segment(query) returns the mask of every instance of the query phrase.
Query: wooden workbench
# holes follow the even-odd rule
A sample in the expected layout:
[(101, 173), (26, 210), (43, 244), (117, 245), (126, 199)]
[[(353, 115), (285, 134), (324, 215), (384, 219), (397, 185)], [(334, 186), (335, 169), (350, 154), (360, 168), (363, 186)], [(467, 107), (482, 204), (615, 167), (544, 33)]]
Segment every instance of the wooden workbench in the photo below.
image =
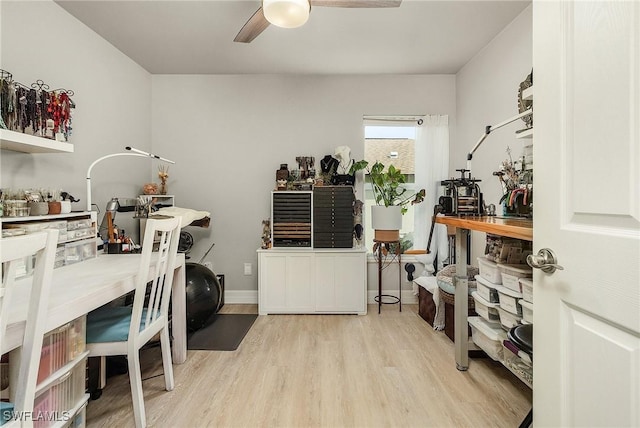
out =
[(454, 339), (456, 366), (459, 370), (464, 371), (468, 369), (468, 329), (467, 325), (468, 303), (467, 254), (467, 239), (469, 231), (479, 231), (496, 235), (531, 241), (533, 240), (533, 223), (531, 219), (492, 217), (469, 217), (437, 216), (435, 222), (456, 228), (456, 274), (454, 278), (455, 292), (455, 328)]

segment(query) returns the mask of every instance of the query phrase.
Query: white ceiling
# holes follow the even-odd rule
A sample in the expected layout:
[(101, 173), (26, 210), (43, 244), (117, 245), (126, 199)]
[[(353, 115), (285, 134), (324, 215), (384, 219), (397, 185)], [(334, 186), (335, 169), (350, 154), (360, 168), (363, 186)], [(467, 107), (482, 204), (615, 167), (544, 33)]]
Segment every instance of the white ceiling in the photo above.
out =
[(234, 37), (246, 21), (260, 5), (260, 1), (180, 0), (165, 1), (99, 0), (55, 0), (61, 6), (151, 73), (157, 74), (454, 74), (530, 4), (530, 0), (483, 1), (436, 1), (404, 0), (400, 8), (358, 9), (313, 7), (308, 23), (297, 29), (286, 29), (270, 26), (250, 44), (232, 42)]

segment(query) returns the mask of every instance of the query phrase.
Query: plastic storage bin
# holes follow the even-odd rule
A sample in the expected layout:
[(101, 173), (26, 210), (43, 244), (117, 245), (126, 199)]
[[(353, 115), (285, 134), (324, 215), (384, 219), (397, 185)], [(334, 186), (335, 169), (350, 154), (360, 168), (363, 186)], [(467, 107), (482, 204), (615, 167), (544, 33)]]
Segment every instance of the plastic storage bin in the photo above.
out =
[(499, 303), (499, 295), (495, 284), (492, 283), (483, 278), (479, 275), (475, 275), (476, 280), (477, 292), (483, 299), (491, 303)]
[(522, 308), (522, 322), (525, 323), (533, 323), (533, 304), (524, 300), (525, 299), (521, 299), (519, 302)]
[(496, 289), (499, 295), (499, 299), (500, 307), (505, 310), (517, 315), (522, 315), (522, 309), (518, 301), (523, 297), (521, 293), (515, 291), (508, 288), (504, 286), (497, 286)]
[(533, 303), (533, 283), (532, 279), (528, 278), (520, 278), (519, 280), (520, 286), (522, 290), (523, 300), (527, 301), (525, 302)]
[(508, 330), (520, 324), (522, 317), (505, 310), (500, 307), (497, 308), (499, 315), (499, 319), (501, 324), (504, 328)]
[(488, 302), (481, 297), (479, 295), (477, 291), (472, 292), (472, 296), (475, 302), (475, 310), (478, 315), (488, 322), (492, 324), (496, 325), (500, 323), (500, 319), (498, 311), (499, 303), (492, 303)]
[(517, 292), (521, 292), (519, 280), (521, 278), (532, 278), (532, 269), (527, 265), (514, 265), (504, 264), (498, 263), (497, 266), (501, 274), (501, 282), (504, 286)]
[(489, 357), (496, 361), (502, 361), (503, 357), (503, 342), (506, 338), (506, 333), (497, 327), (488, 323), (483, 319), (479, 317), (469, 317), (468, 322), (471, 327), (472, 333), (472, 338), (473, 342), (486, 352)]
[[(527, 356), (523, 353), (524, 359), (520, 355), (516, 355), (511, 349), (504, 345), (504, 343), (509, 341), (503, 341), (503, 363), (504, 365), (531, 388), (533, 385), (533, 367)], [(518, 353), (521, 354), (522, 350)]]
[(497, 263), (493, 262), (489, 260), (485, 257), (478, 257), (479, 272), (481, 277), (494, 284), (498, 284), (498, 285), (502, 283), (502, 279)]

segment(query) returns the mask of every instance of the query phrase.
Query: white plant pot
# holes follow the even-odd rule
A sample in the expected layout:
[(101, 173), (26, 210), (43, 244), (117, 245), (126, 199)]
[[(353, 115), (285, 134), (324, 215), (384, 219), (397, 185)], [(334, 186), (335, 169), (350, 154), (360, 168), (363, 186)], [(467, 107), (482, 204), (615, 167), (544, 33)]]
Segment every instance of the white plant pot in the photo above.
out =
[(388, 207), (376, 205), (371, 207), (371, 212), (372, 228), (375, 230), (400, 230), (402, 227), (402, 213), (401, 211), (402, 207), (398, 206), (390, 206)]

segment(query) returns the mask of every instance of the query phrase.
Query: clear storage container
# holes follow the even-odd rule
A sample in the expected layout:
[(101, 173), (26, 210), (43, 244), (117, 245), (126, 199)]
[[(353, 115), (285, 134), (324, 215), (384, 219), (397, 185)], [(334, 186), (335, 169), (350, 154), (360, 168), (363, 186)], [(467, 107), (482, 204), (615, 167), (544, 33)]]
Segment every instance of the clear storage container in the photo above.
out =
[(503, 341), (503, 364), (518, 377), (526, 383), (531, 389), (533, 385), (533, 367), (527, 355), (521, 352), (515, 354), (509, 347), (505, 346)]
[(528, 278), (521, 278), (519, 279), (521, 290), (522, 288), (523, 299), (528, 302), (533, 303), (533, 283), (532, 279)]
[(496, 288), (499, 295), (499, 299), (500, 307), (505, 310), (517, 315), (522, 315), (522, 309), (518, 301), (522, 298), (522, 293), (517, 292), (508, 288), (504, 286), (497, 286)]
[(488, 323), (483, 319), (479, 317), (469, 317), (468, 322), (471, 327), (472, 333), (472, 338), (473, 342), (486, 352), (489, 357), (496, 361), (502, 361), (503, 357), (503, 342), (506, 338), (506, 334), (500, 328)]
[(507, 330), (508, 330), (520, 324), (522, 317), (505, 310), (500, 307), (497, 308), (499, 315), (499, 319), (502, 326)]
[(500, 272), (497, 263), (493, 262), (484, 257), (477, 257), (479, 268), (480, 276), (490, 282), (494, 284), (501, 284), (502, 280)]
[(479, 274), (475, 276), (476, 281), (477, 291), (480, 296), (487, 301), (491, 303), (499, 303), (499, 295), (497, 290), (496, 285), (481, 277)]
[(533, 304), (522, 299), (519, 302), (522, 308), (522, 322), (531, 323), (533, 323)]
[(476, 313), (488, 322), (492, 324), (499, 324), (500, 320), (498, 310), (499, 304), (493, 303), (488, 302), (481, 297), (479, 295), (477, 291), (472, 292), (472, 296), (475, 302), (475, 309)]
[(521, 292), (519, 280), (521, 278), (532, 278), (532, 270), (529, 266), (524, 264), (520, 265), (513, 265), (497, 263), (497, 266), (500, 272), (501, 276), (501, 283), (506, 287), (515, 291)]

